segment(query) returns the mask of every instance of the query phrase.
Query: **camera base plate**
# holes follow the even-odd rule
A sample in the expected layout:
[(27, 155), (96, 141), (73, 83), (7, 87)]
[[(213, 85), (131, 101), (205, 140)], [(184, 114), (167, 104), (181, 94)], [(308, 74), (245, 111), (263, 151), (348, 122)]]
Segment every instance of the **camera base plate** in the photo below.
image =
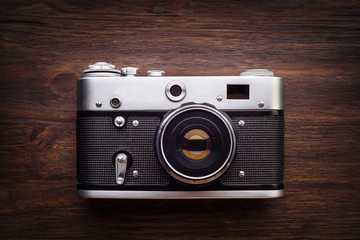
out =
[(283, 190), (236, 190), (214, 191), (125, 191), (103, 190), (78, 190), (78, 196), (85, 198), (92, 198), (115, 199), (255, 199), (274, 198), (283, 197)]

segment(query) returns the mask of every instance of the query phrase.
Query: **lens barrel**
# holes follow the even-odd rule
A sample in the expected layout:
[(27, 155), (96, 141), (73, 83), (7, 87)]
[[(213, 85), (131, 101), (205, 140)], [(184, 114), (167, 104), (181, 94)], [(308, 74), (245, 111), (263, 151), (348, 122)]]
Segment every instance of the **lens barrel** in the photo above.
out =
[(157, 131), (155, 144), (157, 156), (161, 164), (170, 175), (181, 182), (192, 184), (202, 184), (210, 182), (218, 178), (227, 170), (235, 156), (236, 144), (236, 137), (229, 118), (225, 113), (219, 111), (213, 107), (207, 105), (197, 104), (185, 105), (166, 114)]

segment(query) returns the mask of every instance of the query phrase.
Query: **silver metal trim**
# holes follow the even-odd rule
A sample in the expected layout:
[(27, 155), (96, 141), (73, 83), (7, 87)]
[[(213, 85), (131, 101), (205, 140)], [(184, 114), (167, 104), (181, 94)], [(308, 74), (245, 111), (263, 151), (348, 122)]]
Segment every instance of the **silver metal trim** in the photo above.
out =
[[(157, 137), (156, 141), (160, 141), (160, 146), (161, 156), (159, 159), (161, 164), (170, 175), (180, 181), (191, 184), (201, 184), (211, 182), (219, 177), (228, 169), (234, 158), (236, 150), (236, 136), (232, 125), (224, 115), (217, 110), (209, 106), (196, 104), (191, 104), (179, 108), (170, 113), (161, 123), (159, 127), (158, 134), (160, 135), (160, 139)], [(168, 125), (174, 118), (183, 113), (191, 110), (201, 110), (206, 111), (211, 113), (220, 119), (225, 125), (229, 133), (230, 137), (230, 151), (226, 159), (221, 167), (212, 173), (208, 175), (200, 177), (196, 177), (188, 176), (178, 171), (174, 168), (170, 164), (165, 156), (163, 144), (164, 133)]]
[[(166, 85), (165, 92), (168, 99), (174, 102), (178, 102), (182, 100), (186, 95), (186, 88), (184, 84), (180, 81), (172, 81)], [(182, 92), (181, 93), (179, 96), (173, 96), (171, 93), (171, 87), (176, 86), (174, 85), (178, 85), (181, 89)]]
[[(78, 82), (78, 100), (77, 111), (114, 111), (110, 104), (110, 100), (113, 96), (117, 96), (123, 101), (120, 110), (125, 111), (146, 111), (150, 112), (159, 111), (168, 111), (179, 107), (187, 102), (201, 103), (205, 102), (212, 105), (217, 109), (226, 111), (231, 110), (259, 110), (258, 104), (261, 100), (266, 104), (261, 110), (283, 110), (283, 82), (281, 78), (277, 77), (253, 76), (207, 76), (198, 77), (194, 76), (172, 77), (165, 76), (161, 77), (113, 77), (93, 76), (86, 73)], [(170, 101), (164, 93), (165, 86), (173, 81), (181, 81), (186, 87), (186, 95), (181, 101), (177, 102)], [(227, 99), (227, 84), (242, 84), (249, 85), (250, 89), (250, 98), (241, 100)], [(100, 109), (96, 107), (94, 103), (100, 101), (104, 104)], [(216, 96), (222, 96), (223, 100), (219, 102)]]
[(126, 191), (118, 190), (120, 191), (110, 190), (78, 190), (78, 196), (85, 198), (91, 198), (114, 199), (262, 199), (283, 197), (283, 190), (238, 190), (210, 191)]

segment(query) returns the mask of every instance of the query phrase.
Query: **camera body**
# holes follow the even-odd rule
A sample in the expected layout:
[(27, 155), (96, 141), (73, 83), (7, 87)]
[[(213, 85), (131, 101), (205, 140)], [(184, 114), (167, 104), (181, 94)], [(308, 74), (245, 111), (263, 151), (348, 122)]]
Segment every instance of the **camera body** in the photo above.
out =
[(79, 196), (87, 198), (176, 198), (271, 198), (283, 196), (284, 182), (284, 129), (283, 106), (283, 83), (281, 78), (273, 76), (272, 71), (257, 69), (243, 72), (238, 76), (189, 76), (165, 77), (163, 71), (156, 70), (148, 71), (148, 77), (139, 77), (137, 68), (124, 68), (119, 70), (109, 63), (97, 62), (86, 69), (82, 78), (78, 82), (77, 125), (77, 184)]

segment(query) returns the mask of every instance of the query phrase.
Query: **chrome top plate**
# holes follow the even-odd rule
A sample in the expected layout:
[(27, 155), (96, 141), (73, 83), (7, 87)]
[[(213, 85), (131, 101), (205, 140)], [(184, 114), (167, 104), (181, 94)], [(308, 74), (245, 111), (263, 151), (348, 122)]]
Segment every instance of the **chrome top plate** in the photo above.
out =
[[(122, 111), (163, 111), (177, 108), (184, 104), (189, 102), (198, 103), (208, 103), (220, 110), (283, 110), (283, 82), (281, 78), (268, 76), (210, 76), (142, 77), (135, 77), (107, 76), (100, 76), (89, 74), (78, 80), (78, 103), (77, 107), (78, 111), (109, 111), (113, 110)], [(166, 95), (166, 86), (172, 81), (180, 81), (186, 88), (186, 96), (180, 101), (175, 102), (170, 100)], [(249, 99), (227, 99), (227, 84), (242, 85), (249, 85)], [(115, 109), (110, 105), (110, 101), (113, 97), (118, 97), (122, 103), (121, 108)], [(102, 102), (101, 107), (96, 106), (96, 102)], [(262, 108), (258, 106), (260, 102), (263, 102)]]

